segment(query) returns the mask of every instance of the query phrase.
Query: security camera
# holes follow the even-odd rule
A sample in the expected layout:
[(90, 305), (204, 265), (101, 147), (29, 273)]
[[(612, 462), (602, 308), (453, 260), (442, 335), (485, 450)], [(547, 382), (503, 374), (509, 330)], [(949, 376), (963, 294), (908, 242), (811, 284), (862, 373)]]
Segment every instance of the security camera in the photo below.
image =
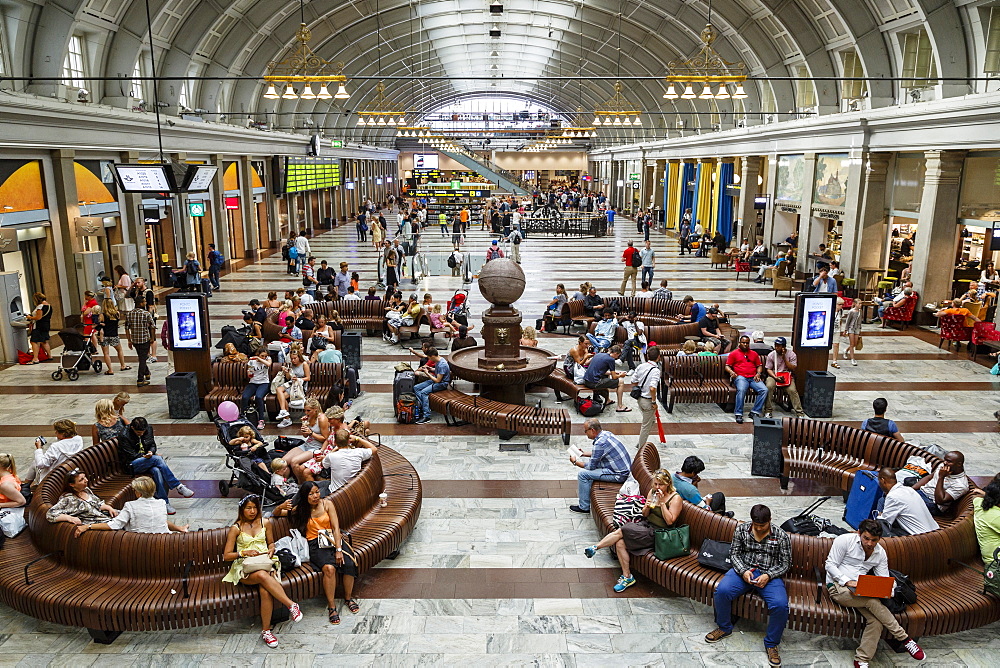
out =
[(89, 94), (90, 94), (88, 90), (84, 88), (79, 88), (77, 96), (77, 102), (89, 102)]

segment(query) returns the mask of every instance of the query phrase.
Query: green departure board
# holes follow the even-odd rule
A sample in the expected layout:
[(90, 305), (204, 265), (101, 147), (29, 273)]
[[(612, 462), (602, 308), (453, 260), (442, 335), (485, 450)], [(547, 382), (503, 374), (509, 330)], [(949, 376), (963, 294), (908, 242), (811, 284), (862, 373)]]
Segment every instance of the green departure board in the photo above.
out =
[(336, 187), (342, 184), (339, 158), (324, 158), (288, 157), (285, 168), (285, 193), (292, 193)]

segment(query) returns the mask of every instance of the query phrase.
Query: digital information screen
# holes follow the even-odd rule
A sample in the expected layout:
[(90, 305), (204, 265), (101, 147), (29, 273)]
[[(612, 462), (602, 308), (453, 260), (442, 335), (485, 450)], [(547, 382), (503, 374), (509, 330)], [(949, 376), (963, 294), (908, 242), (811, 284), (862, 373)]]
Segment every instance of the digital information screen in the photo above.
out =
[(414, 161), (413, 165), (414, 169), (428, 168), (435, 169), (439, 169), (439, 156), (436, 154), (414, 154)]
[(821, 293), (812, 295), (803, 295), (799, 297), (801, 305), (798, 310), (799, 320), (798, 324), (799, 348), (816, 349), (828, 349), (832, 347), (834, 330), (835, 307), (837, 295), (832, 293)]
[(291, 193), (341, 186), (341, 167), (339, 159), (333, 158), (322, 158), (288, 157), (285, 167), (285, 185), (284, 192)]
[(204, 325), (203, 300), (197, 296), (170, 295), (167, 299), (167, 316), (169, 320), (173, 348), (179, 350), (201, 350), (206, 349), (208, 344)]
[(476, 190), (454, 189), (412, 189), (407, 191), (407, 196), (418, 197), (459, 197), (461, 196), (482, 198), (492, 196), (492, 190)]
[(169, 192), (174, 190), (173, 181), (170, 174), (170, 167), (162, 165), (128, 165), (123, 164), (112, 166), (118, 178), (119, 184), (124, 192)]

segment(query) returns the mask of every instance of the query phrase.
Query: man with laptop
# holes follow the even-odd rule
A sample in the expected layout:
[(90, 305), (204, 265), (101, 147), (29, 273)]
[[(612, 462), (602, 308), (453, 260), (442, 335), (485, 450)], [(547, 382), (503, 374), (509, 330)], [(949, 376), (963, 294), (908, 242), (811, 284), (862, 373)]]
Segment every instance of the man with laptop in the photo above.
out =
[(854, 660), (854, 668), (867, 668), (874, 657), (883, 628), (898, 641), (914, 659), (921, 660), (925, 657), (924, 652), (899, 624), (880, 599), (891, 597), (895, 581), (889, 574), (887, 554), (879, 542), (883, 535), (883, 528), (876, 520), (866, 519), (859, 524), (857, 533), (843, 534), (834, 539), (826, 561), (826, 585), (832, 600), (845, 607), (854, 608), (867, 620)]

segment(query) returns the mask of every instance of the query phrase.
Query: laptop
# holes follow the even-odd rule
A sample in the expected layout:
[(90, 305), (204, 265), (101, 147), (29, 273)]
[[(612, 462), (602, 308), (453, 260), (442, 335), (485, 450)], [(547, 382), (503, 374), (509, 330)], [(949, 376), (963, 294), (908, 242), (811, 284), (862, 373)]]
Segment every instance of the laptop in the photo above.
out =
[(870, 575), (859, 575), (855, 594), (859, 596), (877, 598), (887, 598), (891, 597), (895, 578)]

